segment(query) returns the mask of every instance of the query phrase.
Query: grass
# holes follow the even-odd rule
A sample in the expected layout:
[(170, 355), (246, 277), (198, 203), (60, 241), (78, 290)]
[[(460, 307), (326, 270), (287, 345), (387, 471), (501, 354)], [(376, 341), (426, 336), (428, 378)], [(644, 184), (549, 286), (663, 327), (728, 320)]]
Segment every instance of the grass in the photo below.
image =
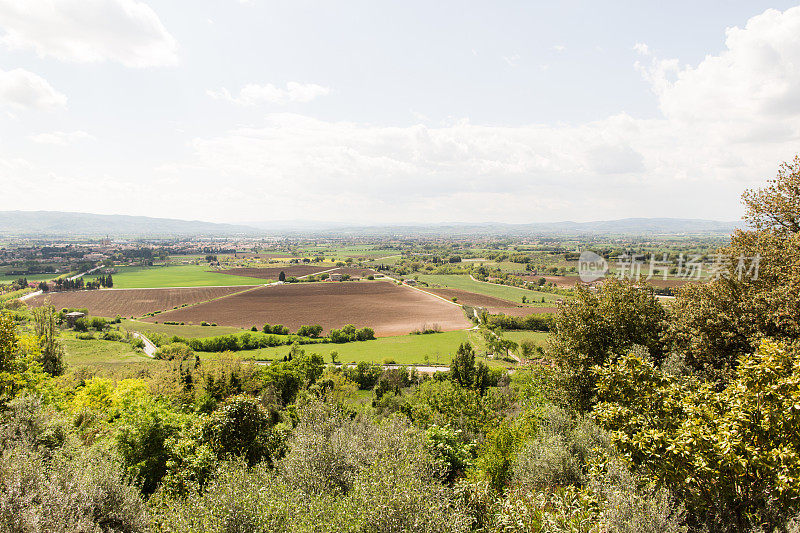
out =
[(48, 281), (56, 278), (65, 274), (59, 274), (51, 273), (49, 274), (43, 274), (21, 275), (4, 275), (0, 276), (0, 284), (9, 283), (21, 278), (25, 278), (29, 283), (33, 282), (37, 283), (43, 281)]
[[(337, 361), (347, 363), (363, 361), (381, 363), (392, 361), (398, 364), (437, 365), (449, 365), (452, 356), (462, 342), (470, 341), (475, 343), (477, 335), (470, 331), (461, 330), (427, 335), (409, 335), (379, 338), (375, 340), (340, 344), (322, 344), (301, 346), (308, 352), (321, 354), (326, 362), (330, 362), (330, 353), (336, 351), (339, 355)], [(290, 350), (289, 346), (276, 347), (237, 352), (238, 356), (260, 360), (272, 360), (284, 357)], [(489, 365), (496, 366), (501, 364), (488, 360)], [(217, 354), (206, 354), (211, 357)]]
[(90, 340), (78, 340), (73, 332), (64, 332), (61, 339), (65, 348), (65, 363), (69, 366), (100, 365), (138, 363), (152, 361), (149, 357), (133, 349), (129, 343), (96, 339)]
[[(562, 296), (549, 293), (524, 289), (515, 287), (477, 281), (473, 281), (468, 275), (420, 275), (419, 279), (429, 284), (434, 284), (499, 298), (507, 300), (515, 304), (520, 304), (523, 295), (529, 300), (534, 299), (538, 301), (528, 305), (537, 306), (553, 306)], [(543, 297), (545, 302), (540, 302)]]
[(169, 337), (176, 336), (188, 338), (196, 338), (209, 337), (221, 335), (242, 333), (248, 330), (233, 327), (217, 326), (181, 325), (154, 324), (137, 320), (125, 319), (121, 324), (126, 330), (139, 332), (147, 336), (148, 333), (157, 333)]
[(544, 332), (522, 331), (504, 331), (502, 337), (513, 341), (519, 344), (524, 341), (528, 340), (533, 342), (538, 346), (545, 347), (548, 341), (549, 333)]
[(113, 274), (114, 288), (145, 288), (178, 287), (225, 286), (248, 285), (263, 285), (267, 280), (246, 277), (229, 275), (208, 271), (208, 267), (204, 265), (173, 265), (168, 266), (138, 267), (117, 267), (118, 272)]

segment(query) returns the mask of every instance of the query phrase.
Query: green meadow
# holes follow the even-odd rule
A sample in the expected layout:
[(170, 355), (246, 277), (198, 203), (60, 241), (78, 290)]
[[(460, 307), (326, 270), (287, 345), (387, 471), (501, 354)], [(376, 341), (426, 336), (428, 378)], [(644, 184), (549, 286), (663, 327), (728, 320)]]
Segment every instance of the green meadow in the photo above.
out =
[[(449, 365), (452, 357), (461, 343), (469, 341), (477, 345), (482, 345), (482, 340), (476, 332), (464, 330), (424, 335), (409, 335), (379, 338), (375, 340), (340, 344), (321, 344), (301, 346), (304, 350), (322, 355), (327, 363), (331, 361), (330, 354), (334, 351), (338, 353), (337, 361), (344, 363), (356, 363), (362, 361), (381, 363), (414, 364), (421, 365)], [(237, 352), (238, 356), (260, 360), (272, 360), (282, 358), (290, 351), (290, 346), (267, 348)], [(217, 354), (201, 354), (201, 357), (213, 356)], [(495, 365), (501, 364), (488, 360), (488, 364)]]
[(151, 333), (157, 333), (166, 337), (177, 336), (187, 338), (198, 338), (240, 333), (247, 331), (239, 328), (220, 326), (180, 325), (156, 324), (130, 319), (126, 319), (122, 321), (121, 326), (126, 330), (138, 332), (146, 336)]
[(171, 265), (146, 267), (138, 266), (117, 268), (117, 273), (113, 275), (114, 288), (144, 288), (177, 287), (226, 286), (249, 285), (263, 285), (268, 280), (223, 274), (212, 271), (205, 265)]
[(73, 332), (64, 332), (61, 337), (65, 350), (65, 356), (64, 360), (67, 365), (72, 367), (88, 365), (99, 365), (103, 366), (147, 362), (153, 361), (141, 352), (135, 351), (130, 344), (122, 342), (96, 339), (88, 340), (77, 339)]
[[(519, 305), (523, 296), (528, 300), (533, 299), (537, 301), (528, 305), (537, 306), (550, 306), (555, 304), (561, 296), (539, 291), (535, 291), (509, 286), (472, 280), (468, 275), (420, 275), (419, 280), (430, 284), (468, 291), (507, 300)], [(543, 297), (545, 302), (540, 302)]]

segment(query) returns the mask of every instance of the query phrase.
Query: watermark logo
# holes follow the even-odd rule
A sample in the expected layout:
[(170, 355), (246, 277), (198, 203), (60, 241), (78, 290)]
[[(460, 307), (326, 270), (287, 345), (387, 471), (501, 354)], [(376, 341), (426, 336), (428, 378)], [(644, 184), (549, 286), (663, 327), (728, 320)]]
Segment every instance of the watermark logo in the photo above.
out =
[(715, 280), (725, 278), (742, 280), (746, 278), (758, 280), (761, 257), (757, 254), (751, 257), (742, 255), (734, 257), (719, 253), (708, 256), (680, 254), (676, 256), (671, 256), (665, 253), (659, 257), (655, 254), (625, 254), (608, 258), (613, 261), (613, 268), (609, 268), (609, 262), (601, 256), (591, 251), (586, 250), (581, 253), (578, 266), (579, 277), (583, 283), (590, 283), (611, 275), (619, 279), (635, 280), (660, 278), (666, 280), (670, 278), (688, 281)]
[(608, 262), (601, 256), (591, 251), (586, 250), (581, 253), (579, 260), (579, 276), (582, 282), (586, 283), (590, 283), (604, 277), (608, 271)]

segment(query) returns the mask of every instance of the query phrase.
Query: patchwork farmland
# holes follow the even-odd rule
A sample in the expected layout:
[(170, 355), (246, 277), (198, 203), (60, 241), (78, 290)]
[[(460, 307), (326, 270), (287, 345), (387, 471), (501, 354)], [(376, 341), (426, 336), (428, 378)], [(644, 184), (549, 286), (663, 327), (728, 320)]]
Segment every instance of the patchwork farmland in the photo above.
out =
[(245, 286), (227, 286), (221, 287), (172, 288), (140, 289), (115, 289), (84, 291), (56, 292), (37, 296), (28, 300), (27, 303), (32, 306), (39, 306), (49, 301), (56, 309), (69, 308), (86, 308), (92, 316), (114, 317), (118, 315), (125, 317), (135, 317), (184, 305), (191, 305), (235, 294), (253, 288)]
[(460, 306), (446, 302), (432, 295), (385, 281), (350, 283), (309, 283), (278, 285), (258, 288), (214, 301), (163, 313), (146, 321), (169, 321), (199, 324), (204, 321), (226, 326), (244, 327), (259, 326), (265, 323), (286, 325), (293, 331), (303, 325), (320, 323), (326, 331), (349, 324), (359, 327), (367, 326), (374, 329), (377, 336), (401, 335), (435, 324), (444, 331), (468, 328), (470, 324)]
[(267, 280), (277, 280), (282, 271), (288, 277), (298, 277), (315, 274), (332, 269), (331, 267), (321, 266), (299, 265), (291, 265), (293, 266), (273, 267), (245, 267), (233, 268), (216, 271), (216, 273), (221, 274)]

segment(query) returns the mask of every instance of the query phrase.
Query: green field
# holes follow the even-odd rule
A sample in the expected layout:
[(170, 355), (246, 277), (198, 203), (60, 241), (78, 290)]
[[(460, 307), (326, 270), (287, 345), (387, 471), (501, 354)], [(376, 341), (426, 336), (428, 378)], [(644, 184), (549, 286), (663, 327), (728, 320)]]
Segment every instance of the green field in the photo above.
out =
[[(529, 306), (552, 306), (562, 297), (554, 294), (489, 283), (474, 281), (467, 275), (420, 275), (419, 280), (431, 284), (463, 290), (507, 300), (516, 304), (520, 304), (523, 295), (529, 300), (532, 299), (539, 300)], [(540, 302), (543, 297), (545, 302)]]
[(171, 265), (164, 266), (143, 267), (139, 266), (129, 267), (117, 267), (117, 273), (113, 274), (114, 288), (144, 288), (177, 287), (224, 286), (249, 285), (263, 285), (267, 280), (222, 274), (208, 270), (206, 265)]
[(61, 335), (65, 351), (65, 356), (64, 360), (67, 365), (73, 367), (87, 365), (114, 365), (132, 363), (151, 362), (152, 360), (142, 353), (135, 351), (130, 344), (121, 342), (95, 339), (91, 340), (78, 340), (73, 332), (66, 332)]
[[(329, 362), (331, 351), (339, 353), (338, 362), (347, 363), (364, 361), (380, 363), (392, 361), (398, 364), (439, 365), (449, 365), (453, 354), (461, 343), (469, 340), (475, 344), (481, 342), (477, 333), (463, 330), (425, 335), (410, 335), (380, 338), (375, 340), (340, 344), (321, 344), (301, 347), (307, 351), (320, 354)], [(289, 352), (290, 346), (278, 347), (236, 352), (239, 356), (261, 360), (273, 360), (284, 356)], [(491, 365), (500, 364), (489, 361)], [(217, 354), (206, 354), (212, 356)]]
[(0, 284), (4, 284), (13, 282), (20, 278), (25, 278), (29, 282), (33, 282), (48, 281), (65, 274), (59, 274), (51, 273), (47, 274), (23, 275), (24, 276), (14, 275), (15, 276), (4, 275), (0, 276)]
[(146, 336), (150, 333), (157, 333), (169, 337), (176, 336), (188, 338), (198, 338), (240, 333), (247, 331), (239, 328), (220, 326), (180, 325), (157, 324), (144, 322), (138, 320), (124, 319), (121, 324), (124, 329), (141, 333)]
[(548, 341), (549, 333), (544, 332), (522, 331), (506, 331), (502, 333), (502, 337), (513, 341), (519, 344), (524, 341), (529, 340), (534, 342), (535, 344), (544, 348)]

